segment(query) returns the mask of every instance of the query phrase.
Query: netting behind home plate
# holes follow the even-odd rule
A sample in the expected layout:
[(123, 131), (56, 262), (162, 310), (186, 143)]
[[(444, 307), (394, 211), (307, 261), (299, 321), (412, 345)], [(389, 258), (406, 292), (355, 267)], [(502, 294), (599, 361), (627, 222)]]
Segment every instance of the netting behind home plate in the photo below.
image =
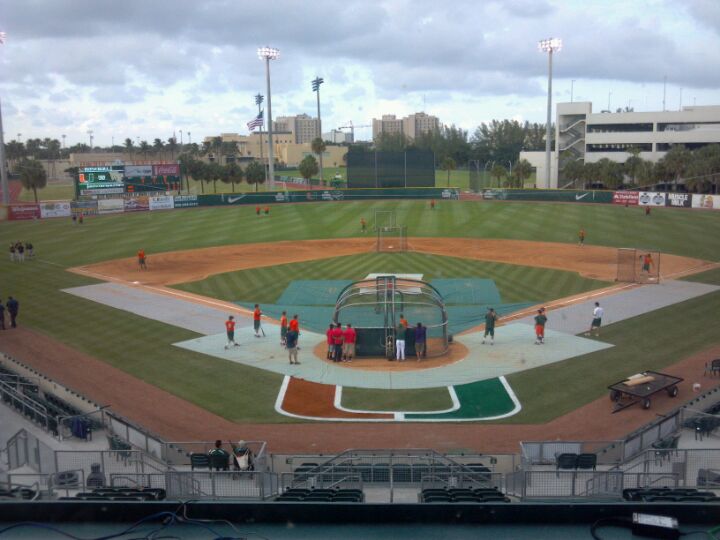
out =
[[(392, 275), (384, 275), (375, 278), (355, 282), (347, 286), (338, 296), (333, 317), (334, 322), (343, 324), (350, 323), (358, 331), (357, 356), (390, 356), (394, 354), (397, 327), (402, 314), (413, 328), (419, 322), (427, 328), (427, 345), (426, 356), (430, 357), (445, 353), (448, 348), (448, 318), (442, 296), (431, 284), (419, 280), (399, 279)], [(406, 355), (415, 355), (414, 332), (406, 332)]]

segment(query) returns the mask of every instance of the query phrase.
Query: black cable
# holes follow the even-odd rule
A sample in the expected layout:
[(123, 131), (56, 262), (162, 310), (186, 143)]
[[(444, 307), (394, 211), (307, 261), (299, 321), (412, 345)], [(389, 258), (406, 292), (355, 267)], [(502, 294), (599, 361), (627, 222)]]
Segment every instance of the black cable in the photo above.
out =
[(602, 538), (596, 534), (596, 530), (601, 527), (610, 526), (615, 526), (628, 528), (632, 521), (628, 518), (601, 518), (593, 523), (590, 529), (591, 536), (595, 540), (602, 540)]

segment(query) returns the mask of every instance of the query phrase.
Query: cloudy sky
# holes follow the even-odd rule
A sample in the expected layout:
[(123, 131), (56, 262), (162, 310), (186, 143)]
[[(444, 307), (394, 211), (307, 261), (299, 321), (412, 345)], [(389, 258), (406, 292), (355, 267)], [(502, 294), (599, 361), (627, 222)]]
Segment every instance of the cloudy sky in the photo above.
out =
[[(247, 133), (245, 125), (256, 113), (253, 95), (266, 92), (264, 66), (255, 53), (259, 45), (279, 47), (282, 56), (272, 63), (273, 116), (315, 112), (315, 97), (309, 84), (316, 74), (325, 78), (321, 93), (324, 131), (352, 122), (360, 126), (383, 114), (403, 115), (422, 110), (471, 131), (479, 124), (497, 117), (544, 122), (547, 86), (547, 56), (537, 51), (537, 40), (552, 36), (562, 37), (565, 48), (554, 57), (554, 101), (569, 101), (573, 79), (575, 100), (592, 101), (596, 110), (629, 106), (641, 111), (662, 109), (663, 79), (667, 77), (666, 107), (673, 110), (683, 105), (720, 105), (720, 0), (452, 0), (361, 0), (0, 0), (0, 29), (8, 35), (0, 51), (0, 91), (6, 140), (67, 135), (67, 144), (88, 141), (87, 130), (93, 130), (96, 144), (120, 143), (127, 137), (149, 140), (191, 134), (193, 142), (221, 132)], [(362, 138), (370, 138), (370, 128), (355, 131)]]

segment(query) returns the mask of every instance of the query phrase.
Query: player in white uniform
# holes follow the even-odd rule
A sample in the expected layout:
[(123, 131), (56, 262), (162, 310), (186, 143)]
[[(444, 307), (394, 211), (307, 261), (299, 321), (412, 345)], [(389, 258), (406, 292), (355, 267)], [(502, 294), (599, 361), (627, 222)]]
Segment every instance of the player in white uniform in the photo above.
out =
[(604, 315), (604, 309), (600, 306), (599, 302), (595, 302), (595, 306), (593, 310), (593, 317), (589, 331), (584, 335), (589, 336), (595, 329), (595, 335), (599, 337), (599, 333), (603, 315)]

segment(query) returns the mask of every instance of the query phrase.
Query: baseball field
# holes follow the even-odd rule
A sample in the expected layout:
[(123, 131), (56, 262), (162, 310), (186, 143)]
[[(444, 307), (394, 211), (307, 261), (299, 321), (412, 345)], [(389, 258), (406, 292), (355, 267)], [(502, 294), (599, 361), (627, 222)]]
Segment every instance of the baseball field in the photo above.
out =
[[(720, 285), (720, 220), (714, 212), (656, 209), (647, 217), (640, 208), (605, 205), (460, 201), (443, 201), (433, 210), (422, 200), (273, 205), (269, 215), (257, 216), (251, 207), (207, 208), (88, 217), (82, 226), (63, 219), (0, 223), (0, 244), (31, 240), (36, 258), (21, 263), (0, 257), (0, 295), (20, 299), (19, 330), (0, 332), (0, 349), (35, 367), (164, 436), (179, 439), (212, 438), (213, 421), (227, 430), (232, 426), (246, 438), (266, 438), (298, 451), (289, 441), (325, 440), (328, 451), (352, 445), (367, 435), (367, 427), (314, 421), (342, 419), (319, 410), (325, 400), (348, 417), (357, 412), (357, 421), (390, 419), (389, 424), (373, 425), (373, 437), (396, 437), (401, 445), (462, 448), (492, 433), (515, 433), (524, 438), (572, 435), (584, 418), (605, 407), (608, 413), (591, 428), (605, 430), (588, 438), (615, 437), (634, 422), (651, 420), (651, 411), (632, 410), (610, 417), (607, 385), (646, 369), (679, 371), (687, 377), (679, 398), (689, 399), (693, 380), (712, 384), (701, 376), (704, 360), (720, 352), (720, 294), (714, 286)], [(497, 305), (505, 306), (491, 354), (474, 340), (485, 310), (466, 315), (456, 330), (459, 342), (476, 356), (471, 368), (453, 360), (409, 368), (389, 367), (395, 385), (362, 383), (376, 367), (340, 367), (339, 379), (326, 380), (309, 371), (292, 375), (271, 364), (283, 356), (273, 319), (295, 282), (358, 280), (373, 272), (422, 274), (424, 280), (480, 280), (488, 286)], [(191, 306), (183, 324), (153, 309), (155, 295), (237, 316), (242, 322), (239, 336), (250, 343), (231, 355), (222, 353), (223, 325), (200, 332)], [(642, 287), (644, 298), (614, 282), (616, 253), (621, 246), (661, 252), (661, 285)], [(408, 227), (410, 252), (375, 254), (372, 227), (376, 210), (395, 210), (398, 222)], [(591, 314), (568, 311), (574, 303), (623, 295), (624, 301), (606, 313), (608, 323), (598, 338), (583, 336)], [(551, 334), (544, 348), (532, 348), (532, 327), (525, 338), (522, 322), (540, 305), (549, 306), (549, 329), (564, 349), (555, 352)], [(309, 358), (322, 337), (312, 318), (324, 308), (306, 299), (289, 307), (308, 308), (300, 355)], [(246, 307), (255, 303), (266, 305), (268, 344), (258, 345), (242, 326), (249, 323)], [(102, 301), (80, 290), (110, 282), (134, 291), (122, 299)], [(148, 255), (148, 271), (138, 270), (134, 254), (142, 247)], [(168, 408), (185, 421), (186, 431), (162, 417)], [(457, 419), (470, 421), (479, 430), (466, 436)], [(653, 414), (678, 404), (659, 397)], [(588, 233), (584, 248), (577, 245), (577, 231), (582, 228)], [(440, 423), (431, 435), (421, 427), (426, 420)], [(157, 391), (157, 397), (141, 406), (139, 397)], [(370, 233), (360, 232), (360, 218), (368, 220)], [(447, 381), (436, 375), (450, 368)], [(670, 295), (663, 284), (676, 283)]]

